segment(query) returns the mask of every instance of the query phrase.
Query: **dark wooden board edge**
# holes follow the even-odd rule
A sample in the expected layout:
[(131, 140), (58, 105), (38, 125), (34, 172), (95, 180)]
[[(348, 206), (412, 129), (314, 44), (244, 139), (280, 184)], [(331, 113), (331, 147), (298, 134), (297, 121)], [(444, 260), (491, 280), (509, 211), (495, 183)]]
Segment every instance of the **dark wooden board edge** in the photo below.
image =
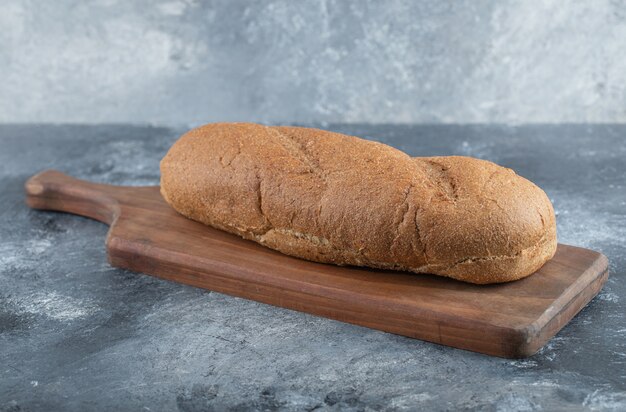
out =
[(176, 259), (170, 251), (152, 246), (146, 249), (134, 242), (113, 235), (111, 230), (107, 239), (108, 262), (113, 266), (148, 274), (164, 279), (293, 310), (443, 345), (504, 358), (525, 358), (533, 355), (569, 322), (601, 289), (608, 276), (608, 260), (601, 254), (593, 265), (556, 300), (551, 307), (559, 307), (557, 314), (546, 313), (536, 321), (524, 327), (516, 328), (473, 322), (469, 323), (465, 320), (439, 314), (419, 313), (398, 313), (390, 308), (378, 307), (376, 317), (372, 316), (371, 302), (354, 299), (348, 300), (325, 293), (314, 294), (286, 288), (279, 289), (275, 286), (240, 278), (222, 269), (211, 271), (205, 268), (201, 274), (197, 267), (187, 267), (179, 262), (172, 264)]
[(521, 357), (532, 356), (563, 328), (598, 294), (606, 282), (609, 276), (608, 259), (605, 255), (598, 253), (598, 257), (592, 265), (550, 306), (560, 308), (554, 314), (548, 310), (538, 319), (525, 329), (526, 343), (520, 348)]

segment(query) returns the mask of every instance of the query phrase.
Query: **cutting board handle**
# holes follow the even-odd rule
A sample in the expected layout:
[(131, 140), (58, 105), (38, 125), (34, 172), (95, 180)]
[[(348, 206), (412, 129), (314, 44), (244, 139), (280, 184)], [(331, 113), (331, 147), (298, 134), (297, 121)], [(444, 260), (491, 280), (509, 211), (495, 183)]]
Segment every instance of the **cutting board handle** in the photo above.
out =
[(26, 202), (31, 208), (66, 212), (91, 218), (107, 224), (112, 224), (119, 214), (120, 204), (116, 196), (116, 187), (109, 185), (92, 183), (74, 178), (55, 170), (46, 170), (31, 177), (25, 184)]

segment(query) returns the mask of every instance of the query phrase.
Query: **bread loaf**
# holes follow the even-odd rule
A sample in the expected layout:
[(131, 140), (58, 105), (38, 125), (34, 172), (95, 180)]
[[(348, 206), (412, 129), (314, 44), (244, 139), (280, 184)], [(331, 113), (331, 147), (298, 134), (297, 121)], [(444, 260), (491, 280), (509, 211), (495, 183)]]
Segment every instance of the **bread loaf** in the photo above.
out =
[(243, 123), (219, 123), (206, 125), (188, 132), (175, 143), (161, 162), (161, 192), (166, 201), (177, 211), (186, 217), (257, 242), (286, 254), (314, 261), (343, 265), (354, 265), (434, 274), (478, 284), (512, 281), (532, 274), (554, 255), (557, 243), (554, 210), (546, 194), (531, 182), (517, 175), (511, 170), (483, 160), (459, 156), (414, 158), (387, 145), (350, 136), (310, 128), (290, 127), (273, 127)]

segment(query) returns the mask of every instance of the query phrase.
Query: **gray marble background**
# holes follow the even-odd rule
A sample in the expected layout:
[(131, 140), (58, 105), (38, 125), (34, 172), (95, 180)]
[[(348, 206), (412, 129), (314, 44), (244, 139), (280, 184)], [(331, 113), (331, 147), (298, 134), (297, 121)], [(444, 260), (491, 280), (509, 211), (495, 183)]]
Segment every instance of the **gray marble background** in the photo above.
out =
[(1, 0), (0, 15), (0, 122), (41, 122), (197, 124), (212, 121), (320, 122), (423, 123), (509, 123), (626, 122), (626, 2), (611, 0), (583, 1), (402, 1), (332, 1), (135, 0), (53, 1)]
[[(184, 0), (0, 0), (0, 123), (30, 123), (0, 127), (0, 411), (35, 410), (322, 410), (488, 410), (626, 410), (626, 188), (626, 89), (626, 1), (494, 1)], [(535, 356), (522, 360), (498, 359), (371, 330), (164, 281), (108, 266), (103, 243), (107, 228), (99, 223), (64, 214), (30, 211), (24, 204), (23, 181), (43, 168), (56, 168), (83, 179), (114, 184), (146, 185), (158, 183), (158, 162), (171, 144), (189, 126), (213, 121), (253, 121), (313, 125), (384, 142), (413, 155), (469, 155), (511, 167), (546, 190), (555, 206), (560, 241), (601, 251), (609, 257), (611, 275), (602, 292)], [(567, 126), (561, 123), (612, 123)], [(65, 123), (107, 123), (103, 125), (69, 125)]]
[(405, 412), (626, 411), (626, 140), (626, 125), (547, 125), (523, 126), (481, 125), (329, 125), (330, 130), (361, 136), (400, 148), (412, 156), (469, 155), (511, 167), (546, 190), (556, 209), (559, 241), (601, 251), (610, 259), (610, 276), (601, 293), (535, 355), (521, 360), (500, 359), (373, 330), (166, 281), (109, 266), (104, 241), (108, 228), (99, 222), (67, 214), (30, 210), (24, 204), (23, 182), (37, 170), (53, 168), (90, 181), (122, 185), (153, 185), (159, 182), (158, 161), (185, 128), (108, 125), (0, 125), (0, 283), (0, 412), (35, 411), (172, 411), (189, 412), (228, 411)]

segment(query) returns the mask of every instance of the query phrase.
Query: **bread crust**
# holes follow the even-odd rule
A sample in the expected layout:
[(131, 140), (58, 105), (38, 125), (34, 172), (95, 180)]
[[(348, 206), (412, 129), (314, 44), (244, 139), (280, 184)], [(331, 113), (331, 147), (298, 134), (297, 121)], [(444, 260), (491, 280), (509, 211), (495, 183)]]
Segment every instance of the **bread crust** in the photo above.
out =
[(214, 123), (191, 130), (175, 143), (161, 162), (161, 194), (172, 207), (186, 217), (257, 242), (286, 254), (314, 261), (342, 265), (352, 265), (435, 274), (477, 284), (495, 283), (516, 280), (532, 274), (554, 255), (557, 246), (554, 210), (546, 194), (537, 186), (508, 169), (487, 161), (459, 156), (414, 158), (387, 145), (337, 133), (302, 127), (272, 127), (247, 123)]

